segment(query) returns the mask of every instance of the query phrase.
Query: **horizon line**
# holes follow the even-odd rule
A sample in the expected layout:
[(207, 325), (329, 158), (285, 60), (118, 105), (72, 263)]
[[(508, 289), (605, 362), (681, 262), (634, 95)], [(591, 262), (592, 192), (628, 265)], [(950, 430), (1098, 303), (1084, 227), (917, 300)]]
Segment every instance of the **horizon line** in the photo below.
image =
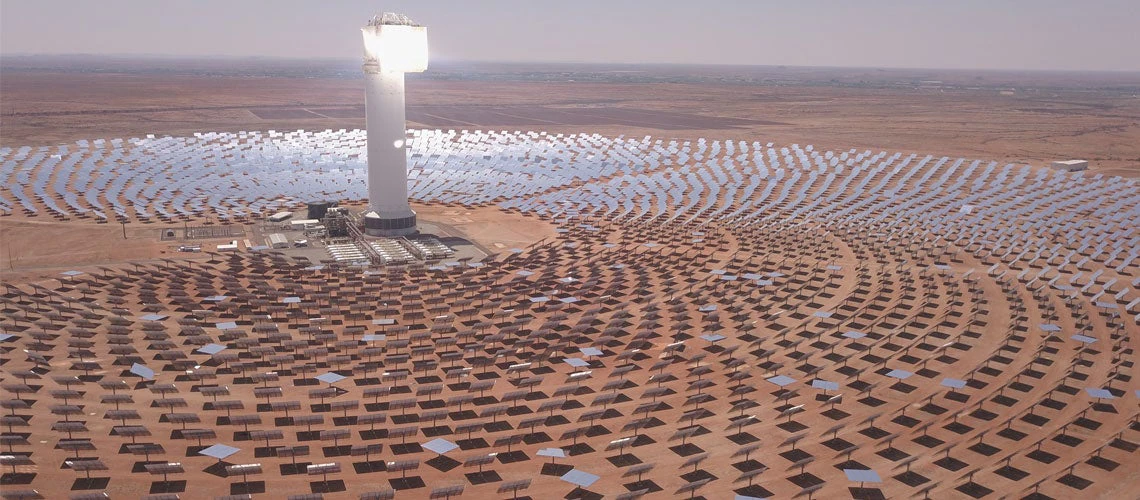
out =
[[(1062, 73), (1095, 73), (1140, 74), (1140, 69), (1110, 69), (1000, 68), (938, 67), (868, 65), (820, 65), (737, 63), (654, 62), (634, 62), (564, 61), (451, 59), (444, 58), (433, 61), (437, 64), (483, 64), (566, 65), (629, 66), (685, 66), (708, 67), (845, 69), (903, 70), (985, 72)], [(74, 57), (152, 60), (267, 60), (284, 61), (356, 61), (360, 58), (341, 56), (317, 56), (303, 57), (271, 55), (173, 54), (150, 53), (9, 53), (0, 52), (0, 60), (8, 58), (59, 58)]]

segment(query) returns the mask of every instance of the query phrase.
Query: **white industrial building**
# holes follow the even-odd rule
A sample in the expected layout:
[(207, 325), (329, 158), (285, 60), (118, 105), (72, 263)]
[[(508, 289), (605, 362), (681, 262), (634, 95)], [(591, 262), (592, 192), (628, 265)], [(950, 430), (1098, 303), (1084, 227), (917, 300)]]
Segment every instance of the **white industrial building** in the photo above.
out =
[(279, 249), (287, 248), (291, 245), (288, 239), (284, 234), (278, 233), (269, 234), (268, 241), (270, 248)]
[(321, 221), (317, 219), (302, 219), (300, 220), (296, 220), (290, 221), (289, 225), (292, 230), (303, 230), (312, 228), (317, 226), (321, 224)]
[(227, 244), (221, 244), (217, 245), (216, 250), (219, 252), (236, 252), (239, 248), (237, 240), (233, 240)]
[(1052, 168), (1059, 170), (1072, 172), (1079, 171), (1083, 171), (1088, 169), (1088, 160), (1065, 160), (1063, 161), (1055, 161), (1051, 163)]
[(268, 217), (269, 222), (279, 223), (289, 219), (293, 216), (293, 212), (289, 211), (281, 211), (283, 212), (278, 212)]

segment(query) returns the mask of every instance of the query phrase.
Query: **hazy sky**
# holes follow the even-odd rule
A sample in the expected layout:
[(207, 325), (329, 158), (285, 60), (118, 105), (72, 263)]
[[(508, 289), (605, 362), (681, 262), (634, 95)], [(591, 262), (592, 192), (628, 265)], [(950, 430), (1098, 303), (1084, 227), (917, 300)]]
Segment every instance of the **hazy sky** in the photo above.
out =
[(1, 0), (0, 5), (0, 53), (65, 53), (322, 57), (359, 57), (362, 50), (359, 29), (372, 14), (385, 10), (401, 12), (428, 27), (432, 58), (485, 61), (676, 63), (1005, 69), (1140, 70), (1140, 1), (1136, 0), (782, 0), (711, 0), (689, 1), (657, 0), (324, 0)]

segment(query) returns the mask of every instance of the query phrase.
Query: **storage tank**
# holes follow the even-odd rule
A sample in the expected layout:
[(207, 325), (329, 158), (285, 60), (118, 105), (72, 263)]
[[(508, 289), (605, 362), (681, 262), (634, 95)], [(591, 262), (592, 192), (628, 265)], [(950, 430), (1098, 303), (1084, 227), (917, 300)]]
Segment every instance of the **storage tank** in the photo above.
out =
[(330, 208), (336, 206), (336, 201), (313, 201), (308, 203), (307, 204), (307, 219), (323, 219), (326, 215), (329, 209)]

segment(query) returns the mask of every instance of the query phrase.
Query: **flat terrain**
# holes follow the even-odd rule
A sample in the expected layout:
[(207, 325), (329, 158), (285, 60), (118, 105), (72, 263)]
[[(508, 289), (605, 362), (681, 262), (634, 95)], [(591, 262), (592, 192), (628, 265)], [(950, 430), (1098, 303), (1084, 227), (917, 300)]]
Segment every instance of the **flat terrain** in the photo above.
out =
[[(177, 247), (184, 244), (197, 244), (211, 249), (214, 245), (228, 242), (233, 238), (161, 241), (159, 235), (163, 229), (181, 229), (183, 225), (173, 224), (144, 225), (128, 224), (124, 238), (124, 228), (117, 224), (97, 224), (84, 220), (62, 222), (23, 217), (9, 217), (0, 221), (0, 240), (5, 242), (0, 248), (1, 273), (5, 281), (14, 282), (41, 276), (52, 275), (78, 266), (125, 265), (131, 262), (148, 262), (171, 258), (186, 259), (194, 256), (177, 253)], [(445, 225), (449, 230), (478, 244), (494, 253), (503, 252), (511, 248), (524, 247), (554, 234), (549, 225), (535, 219), (486, 207), (467, 209), (435, 205), (414, 204), (421, 221)]]
[[(684, 496), (690, 487), (709, 499), (739, 494), (787, 499), (817, 488), (820, 498), (974, 498), (1038, 492), (1037, 498), (1122, 498), (1139, 483), (1131, 352), (1136, 326), (1086, 300), (1092, 290), (1068, 302), (1052, 287), (1030, 295), (1017, 279), (964, 271), (1004, 263), (988, 255), (920, 243), (892, 244), (857, 227), (826, 231), (793, 224), (759, 230), (596, 221), (596, 231), (565, 223), (556, 236), (468, 268), (317, 268), (268, 253), (239, 253), (108, 268), (80, 267), (85, 273), (12, 283), (0, 299), (4, 313), (3, 373), (14, 462), (2, 475), (6, 490), (35, 489), (48, 499), (98, 490), (132, 498), (152, 493), (180, 493), (184, 498), (267, 492), (271, 496), (323, 492), (327, 498), (356, 498), (363, 492), (396, 488), (400, 497), (423, 498), (433, 487), (462, 486), (469, 497), (489, 498), (510, 482), (529, 480), (523, 492), (533, 498), (613, 496), (643, 489), (660, 498)], [(582, 491), (558, 479), (573, 467), (601, 477)], [(883, 481), (861, 485), (846, 480), (843, 469), (874, 470)], [(197, 453), (215, 443), (237, 448), (221, 461)], [(1113, 400), (1097, 401), (1084, 391), (1114, 383)], [(146, 470), (167, 461), (181, 465), (167, 480)], [(306, 465), (330, 463), (340, 467), (326, 477), (306, 472)], [(1068, 337), (1078, 331), (1106, 345), (1092, 349)], [(150, 381), (128, 371), (136, 362), (158, 372)], [(428, 449), (438, 438), (459, 447), (441, 455)], [(248, 479), (225, 467), (258, 464)], [(565, 458), (544, 458), (547, 448), (561, 449)], [(329, 384), (316, 379), (332, 374), (346, 378)], [(1050, 336), (1044, 325), (1055, 325), (1065, 333)], [(835, 381), (831, 390), (810, 381)]]
[[(408, 126), (445, 129), (536, 130), (695, 139), (701, 137), (812, 144), (829, 149), (883, 149), (1041, 165), (1057, 159), (1087, 158), (1095, 171), (1124, 176), (1140, 174), (1140, 74), (926, 74), (902, 71), (777, 69), (757, 75), (731, 73), (698, 79), (702, 68), (670, 67), (631, 73), (541, 68), (480, 69), (445, 68), (408, 79)], [(351, 65), (329, 78), (323, 71), (307, 78), (276, 68), (234, 75), (233, 62), (196, 70), (144, 71), (132, 66), (103, 68), (100, 72), (74, 70), (59, 63), (11, 66), (0, 76), (0, 145), (45, 145), (97, 137), (122, 137), (217, 131), (363, 128), (363, 83)]]
[[(351, 69), (273, 63), (271, 72), (188, 62), (181, 72), (114, 61), (70, 68), (7, 66), (0, 78), (2, 146), (53, 145), (43, 152), (5, 152), (3, 196), (10, 207), (0, 219), (0, 414), (0, 489), (52, 499), (87, 493), (127, 499), (169, 493), (195, 499), (249, 493), (260, 499), (317, 492), (339, 500), (395, 488), (398, 498), (425, 498), (443, 486), (463, 487), (465, 498), (732, 498), (1130, 498), (1140, 485), (1140, 433), (1135, 352), (1140, 281), (1140, 188), (1133, 179), (1099, 179), (1002, 164), (1087, 157), (1098, 172), (1140, 176), (1138, 101), (1131, 76), (1023, 75), (792, 69), (760, 72), (656, 68), (652, 72), (549, 68), (452, 69), (409, 82), (409, 126), (549, 131), (555, 134), (421, 134), (413, 146), (412, 202), (421, 220), (494, 254), (480, 262), (446, 259), (403, 265), (344, 265), (334, 260), (327, 240), (301, 251), (211, 252), (214, 244), (274, 229), (243, 209), (299, 191), (254, 189), (294, 182), (338, 193), (359, 193), (359, 172), (325, 167), (359, 162), (360, 134), (254, 134), (187, 142), (184, 150), (158, 140), (120, 150), (114, 141), (60, 150), (56, 144), (84, 139), (221, 131), (361, 128), (362, 87)], [(185, 240), (162, 238), (163, 228), (206, 226), (217, 239)], [(561, 478), (573, 468), (598, 477), (578, 489)], [(88, 213), (119, 202), (124, 224)], [(298, 209), (296, 197), (251, 212)], [(233, 448), (219, 459), (198, 453), (214, 444)], [(878, 481), (854, 481), (848, 471), (873, 471)], [(196, 243), (206, 252), (178, 254), (177, 245)]]

